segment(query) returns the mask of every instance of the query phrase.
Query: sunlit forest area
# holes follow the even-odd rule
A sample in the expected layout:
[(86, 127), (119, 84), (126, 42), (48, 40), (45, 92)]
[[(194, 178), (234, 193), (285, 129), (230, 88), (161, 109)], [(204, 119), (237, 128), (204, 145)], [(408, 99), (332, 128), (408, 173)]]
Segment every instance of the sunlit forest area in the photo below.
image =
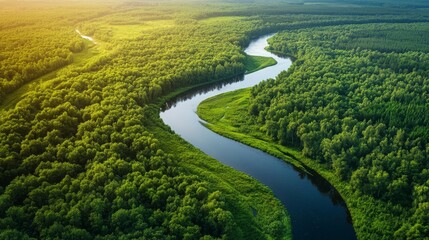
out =
[[(300, 1), (165, 1), (118, 1), (109, 2), (93, 1), (0, 1), (0, 239), (292, 239), (291, 220), (286, 210), (268, 188), (249, 176), (232, 169), (207, 156), (172, 132), (159, 118), (160, 108), (165, 101), (194, 86), (241, 76), (245, 73), (247, 59), (243, 49), (253, 38), (268, 33), (282, 31), (270, 40), (269, 50), (294, 57), (292, 68), (274, 80), (266, 81), (251, 90), (248, 110), (242, 116), (275, 142), (302, 150), (302, 154), (326, 168), (335, 176), (330, 179), (347, 201), (358, 239), (429, 239), (429, 173), (428, 56), (429, 4), (424, 1), (326, 1), (319, 3)], [(82, 38), (76, 30), (95, 40)]]
[(366, 197), (376, 199), (382, 207), (387, 204), (386, 214), (392, 208), (395, 212), (389, 219), (388, 223), (377, 226), (378, 231), (396, 230), (394, 236), (399, 239), (423, 239), (428, 236), (428, 215), (429, 177), (428, 173), (429, 127), (429, 97), (427, 39), (420, 34), (426, 31), (428, 24), (373, 24), (361, 26), (354, 25), (294, 31), (281, 34), (273, 38), (270, 47), (274, 50), (294, 55), (297, 59), (291, 71), (280, 75), (275, 81), (268, 81), (252, 89), (249, 107), (250, 114), (256, 117), (263, 130), (275, 141), (288, 146), (301, 147), (303, 155), (323, 164), (331, 170), (339, 180), (346, 182), (357, 196), (363, 196), (361, 201), (366, 201)]

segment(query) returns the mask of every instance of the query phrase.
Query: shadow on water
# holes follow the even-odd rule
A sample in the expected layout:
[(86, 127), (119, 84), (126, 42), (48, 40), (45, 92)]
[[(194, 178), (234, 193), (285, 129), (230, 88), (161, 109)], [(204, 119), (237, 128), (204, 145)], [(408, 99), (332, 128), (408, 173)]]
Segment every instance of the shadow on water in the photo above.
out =
[(294, 170), (298, 172), (301, 179), (308, 179), (314, 187), (316, 187), (319, 192), (329, 197), (333, 205), (337, 205), (341, 206), (345, 209), (347, 216), (347, 222), (351, 224), (352, 224), (352, 221), (350, 213), (343, 199), (337, 190), (324, 178), (318, 173), (315, 171), (305, 166), (303, 166), (305, 170), (304, 172), (304, 170), (293, 165), (292, 165)]
[[(348, 223), (352, 223), (352, 219), (344, 201), (339, 193), (328, 181), (315, 171), (305, 166), (303, 166), (304, 169), (291, 165), (301, 179), (305, 180), (305, 179), (309, 180), (314, 187), (316, 187), (319, 192), (329, 197), (333, 205), (338, 205), (343, 206), (345, 210), (347, 215), (347, 219)], [(168, 109), (176, 107), (177, 103), (189, 100), (195, 97), (195, 96), (205, 94), (212, 91), (221, 89), (225, 86), (229, 85), (232, 83), (243, 81), (244, 76), (229, 79), (225, 81), (212, 83), (190, 90), (175, 97), (166, 102), (166, 103), (162, 109), (162, 111), (167, 111)], [(296, 159), (293, 155), (289, 155), (289, 157)]]
[[(316, 172), (308, 168), (298, 168), (262, 151), (216, 134), (203, 126), (202, 121), (196, 114), (196, 108), (204, 99), (223, 93), (253, 86), (266, 79), (275, 78), (279, 73), (288, 69), (292, 63), (290, 59), (280, 57), (265, 51), (266, 41), (269, 36), (264, 36), (252, 42), (246, 50), (246, 54), (273, 57), (278, 64), (244, 76), (233, 78), (226, 81), (214, 83), (190, 90), (167, 102), (159, 115), (168, 126), (184, 139), (210, 156), (235, 169), (253, 177), (270, 188), (274, 194), (286, 207), (291, 217), (293, 238), (298, 240), (309, 239), (350, 240), (357, 239), (351, 223), (351, 218), (345, 203), (335, 188)], [(257, 216), (257, 211), (252, 209), (253, 214)]]
[(211, 92), (215, 90), (220, 90), (224, 87), (233, 83), (243, 81), (244, 77), (244, 75), (241, 76), (232, 78), (231, 78), (224, 81), (219, 81), (211, 83), (206, 84), (200, 87), (191, 89), (190, 90), (183, 93), (168, 100), (165, 104), (161, 109), (163, 112), (173, 107), (175, 107), (178, 102), (181, 102), (189, 100), (198, 95), (202, 95)]

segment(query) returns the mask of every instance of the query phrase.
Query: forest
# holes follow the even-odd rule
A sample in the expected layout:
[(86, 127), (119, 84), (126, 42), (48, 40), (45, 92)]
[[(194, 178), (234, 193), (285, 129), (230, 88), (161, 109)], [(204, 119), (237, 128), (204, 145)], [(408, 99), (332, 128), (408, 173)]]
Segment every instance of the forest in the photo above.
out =
[(298, 59), (291, 71), (280, 75), (275, 81), (267, 81), (252, 90), (249, 110), (264, 130), (273, 140), (285, 145), (301, 147), (303, 155), (328, 166), (341, 181), (345, 181), (358, 194), (364, 194), (391, 204), (411, 220), (398, 223), (394, 236), (400, 239), (424, 239), (429, 233), (427, 214), (428, 210), (429, 158), (429, 116), (428, 59), (426, 38), (415, 37), (429, 27), (425, 24), (377, 24), (377, 25), (323, 28), (284, 33), (274, 37), (270, 45), (273, 50), (285, 52), (289, 51)]
[[(3, 1), (0, 9), (0, 239), (291, 239), (291, 223), (287, 211), (267, 187), (248, 176), (223, 165), (194, 148), (172, 132), (159, 118), (159, 107), (168, 99), (193, 86), (244, 75), (249, 61), (243, 50), (253, 37), (286, 29), (270, 41), (270, 50), (297, 58), (291, 70), (252, 89), (248, 115), (273, 141), (302, 149), (303, 155), (329, 167), (353, 192), (377, 201), (377, 207), (400, 214), (391, 221), (384, 219), (378, 227), (358, 226), (373, 220), (370, 215), (354, 222), (357, 234), (361, 239), (420, 239), (428, 236), (428, 138), (427, 25), (429, 13), (418, 4), (405, 8), (401, 5), (339, 5), (328, 3), (320, 6), (274, 1), (268, 4), (257, 1), (251, 4), (198, 1), (168, 2), (163, 3), (114, 1), (109, 3), (75, 1), (55, 3)], [(96, 43), (80, 38), (77, 29), (85, 35), (93, 37)]]
[(429, 104), (427, 39), (418, 37), (428, 26), (422, 23), (404, 24), (379, 24), (349, 25), (288, 31), (275, 35), (270, 41), (269, 50), (296, 58), (291, 68), (274, 79), (263, 82), (251, 89), (209, 99), (199, 107), (199, 115), (214, 125), (211, 129), (238, 140), (242, 140), (237, 133), (246, 133), (260, 139), (262, 134), (268, 137), (268, 141), (289, 147), (294, 155), (317, 169), (331, 173), (330, 177), (346, 198), (355, 209), (351, 208), (358, 236), (363, 239), (382, 239), (386, 237), (397, 239), (427, 239), (429, 235), (428, 209), (429, 165), (429, 121), (428, 108)]

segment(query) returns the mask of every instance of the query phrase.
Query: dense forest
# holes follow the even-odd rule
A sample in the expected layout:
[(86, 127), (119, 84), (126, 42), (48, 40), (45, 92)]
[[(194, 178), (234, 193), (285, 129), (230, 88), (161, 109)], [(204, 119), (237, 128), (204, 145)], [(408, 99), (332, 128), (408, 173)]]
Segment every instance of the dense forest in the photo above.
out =
[[(2, 35), (2, 40), (0, 44), (0, 99), (4, 98), (5, 95), (15, 90), (27, 82), (68, 64), (72, 63), (72, 54), (83, 50), (84, 44), (79, 35), (76, 34), (73, 28), (61, 26), (61, 22), (50, 23), (50, 16), (30, 15), (32, 18), (25, 18), (29, 16), (18, 16), (6, 13), (2, 18), (2, 22), (0, 27)], [(40, 26), (34, 26), (34, 21), (40, 22)]]
[[(290, 70), (281, 74), (274, 80), (263, 82), (252, 89), (249, 106), (249, 111), (264, 132), (274, 140), (284, 145), (301, 148), (303, 155), (326, 165), (342, 181), (346, 182), (358, 196), (362, 194), (378, 199), (391, 205), (395, 212), (403, 217), (399, 222), (386, 222), (396, 239), (423, 239), (429, 236), (428, 208), (429, 166), (428, 158), (429, 150), (429, 71), (428, 67), (429, 61), (427, 38), (421, 35), (428, 28), (427, 24), (372, 24), (308, 29), (285, 32), (277, 35), (270, 40), (270, 50), (293, 56), (297, 59)], [(379, 231), (385, 231), (385, 225), (377, 226)]]
[[(153, 4), (141, 2), (89, 3), (73, 2), (52, 4), (5, 1), (0, 10), (0, 239), (217, 239), (287, 239), (291, 237), (290, 220), (285, 209), (266, 187), (249, 177), (224, 166), (203, 154), (176, 136), (159, 120), (159, 108), (163, 101), (187, 87), (241, 75), (245, 72), (246, 57), (242, 50), (254, 36), (284, 29), (291, 31), (272, 39), (271, 49), (298, 58), (291, 71), (254, 89), (251, 112), (274, 140), (302, 148), (305, 154), (328, 165), (356, 191), (394, 205), (395, 210), (411, 219), (398, 228), (394, 236), (416, 238), (427, 233), (428, 190), (427, 153), (428, 144), (427, 111), (427, 62), (425, 36), (409, 36), (413, 29), (425, 30), (429, 14), (420, 9), (412, 15), (400, 8), (381, 6), (317, 6), (285, 3), (261, 4), (206, 3), (199, 5), (184, 3)], [(374, 24), (367, 27), (331, 27), (317, 30), (310, 27), (337, 25), (394, 22), (414, 24), (392, 29), (386, 25), (380, 33)], [(75, 29), (96, 39), (96, 44), (81, 38)], [(392, 38), (393, 44), (383, 48), (383, 38)], [(417, 39), (408, 45), (399, 43)], [(398, 29), (409, 31), (405, 36)]]
[[(154, 239), (245, 238), (250, 235), (262, 238), (287, 238), (290, 228), (285, 210), (267, 189), (248, 177), (224, 167), (181, 142), (161, 125), (157, 114), (152, 112), (158, 106), (150, 102), (183, 86), (244, 73), (244, 56), (238, 43), (247, 41), (247, 34), (256, 28), (254, 21), (220, 29), (214, 25), (197, 24), (195, 20), (179, 17), (170, 20), (171, 8), (161, 8), (155, 13), (153, 8), (124, 6), (116, 12), (111, 10), (82, 19), (71, 10), (61, 14), (49, 9), (33, 17), (34, 12), (24, 11), (10, 22), (6, 14), (2, 23), (2, 36), (8, 36), (2, 44), (5, 50), (2, 65), (3, 80), (11, 88), (2, 88), (4, 94), (16, 95), (2, 111), (0, 137), (0, 239), (119, 239), (143, 238)], [(89, 50), (83, 47), (98, 48), (98, 53), (74, 66), (63, 68), (41, 84), (19, 96), (20, 92), (10, 92), (44, 73), (72, 62), (76, 52)], [(75, 28), (97, 40), (97, 46), (91, 46), (75, 32)], [(238, 190), (227, 181), (218, 179), (223, 175), (230, 175), (229, 181), (244, 181)], [(217, 177), (197, 164), (206, 161), (205, 165), (219, 170)], [(257, 192), (264, 201), (245, 200), (252, 195), (245, 192)], [(26, 75), (27, 63), (35, 63), (32, 75)], [(55, 60), (64, 57), (62, 64), (50, 65), (51, 54)], [(176, 145), (189, 148), (182, 152), (167, 148)], [(19, 51), (12, 51), (18, 46), (9, 43), (23, 44)], [(264, 213), (264, 209), (275, 209), (276, 213)], [(253, 217), (252, 208), (257, 209), (260, 214)], [(186, 11), (191, 13), (197, 9), (189, 7)], [(70, 43), (80, 47), (70, 49)], [(56, 28), (61, 34), (49, 30)], [(39, 16), (45, 21), (37, 21)], [(165, 143), (174, 139), (172, 144)]]

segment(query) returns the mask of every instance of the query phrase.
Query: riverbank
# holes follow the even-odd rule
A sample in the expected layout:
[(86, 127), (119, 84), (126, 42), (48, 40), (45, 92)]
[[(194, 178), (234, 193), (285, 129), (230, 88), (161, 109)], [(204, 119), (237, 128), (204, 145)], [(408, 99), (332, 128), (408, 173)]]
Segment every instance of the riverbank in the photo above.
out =
[(251, 88), (247, 88), (215, 96), (204, 101), (198, 106), (197, 114), (208, 123), (204, 125), (211, 130), (221, 135), (262, 150), (302, 169), (309, 168), (315, 171), (332, 184), (338, 191), (345, 202), (352, 218), (357, 237), (362, 236), (374, 222), (379, 222), (390, 215), (389, 206), (383, 206), (382, 202), (376, 200), (367, 196), (361, 196), (352, 192), (347, 184), (343, 182), (325, 166), (311, 159), (304, 157), (299, 150), (281, 145), (273, 141), (254, 123), (252, 119), (244, 116), (248, 116), (248, 103)]
[[(201, 119), (196, 115), (197, 107), (201, 101), (221, 93), (232, 91), (253, 86), (268, 78), (274, 78), (281, 72), (288, 69), (292, 63), (290, 59), (280, 57), (265, 51), (266, 41), (270, 36), (266, 36), (253, 41), (246, 50), (246, 54), (273, 57), (279, 64), (264, 69), (250, 74), (246, 74), (244, 79), (207, 87), (200, 88), (190, 91), (167, 102), (166, 106), (160, 114), (162, 119), (176, 134), (208, 155), (216, 159), (222, 163), (251, 176), (270, 188), (290, 214), (293, 231), (293, 237), (297, 239), (355, 239), (355, 233), (351, 225), (347, 220), (346, 209), (341, 198), (327, 181), (316, 174), (312, 175), (301, 169), (295, 168), (273, 156), (256, 149), (221, 136), (208, 129), (201, 124)], [(236, 187), (241, 184), (235, 182)]]
[(256, 56), (246, 55), (245, 63), (246, 73), (247, 74), (255, 72), (270, 66), (276, 65), (277, 63), (278, 62), (274, 59), (269, 57)]
[(197, 108), (197, 113), (200, 118), (207, 122), (204, 125), (213, 131), (221, 135), (235, 140), (245, 144), (262, 150), (274, 156), (282, 159), (305, 171), (305, 167), (303, 165), (301, 159), (296, 155), (300, 155), (298, 151), (278, 144), (273, 144), (267, 136), (255, 125), (249, 123), (246, 118), (242, 118), (247, 114), (248, 104), (248, 100), (251, 88), (248, 88), (226, 93), (204, 100)]
[[(239, 80), (240, 76), (232, 76), (228, 78), (219, 79), (216, 81), (198, 84), (192, 86), (180, 88), (173, 92), (165, 96), (160, 98), (153, 104), (150, 119), (157, 119), (150, 127), (151, 132), (155, 133), (160, 141), (161, 147), (169, 152), (175, 152), (176, 156), (182, 160), (178, 163), (184, 168), (190, 170), (190, 174), (197, 174), (204, 177), (205, 180), (221, 191), (225, 197), (224, 201), (233, 216), (234, 220), (237, 224), (237, 228), (233, 230), (232, 236), (236, 239), (253, 239), (259, 236), (268, 239), (281, 239), (288, 240), (292, 239), (292, 226), (290, 216), (282, 204), (274, 195), (271, 189), (248, 175), (238, 171), (213, 159), (200, 151), (195, 151), (193, 146), (185, 141), (177, 134), (170, 131), (166, 131), (165, 126), (159, 116), (159, 109), (164, 109), (167, 103), (178, 97), (212, 86), (215, 87)], [(246, 55), (245, 68), (247, 72), (255, 72), (260, 70), (277, 64), (276, 60), (270, 57), (256, 56)], [(237, 196), (241, 196), (240, 202), (233, 201)]]
[(168, 94), (157, 99), (156, 104), (162, 109), (164, 109), (167, 102), (171, 101), (171, 100), (193, 90), (217, 84), (228, 83), (228, 80), (233, 80), (240, 77), (244, 74), (249, 74), (277, 64), (276, 60), (270, 57), (256, 56), (246, 55), (246, 59), (244, 63), (245, 67), (245, 73), (239, 74), (241, 75), (232, 76), (225, 78), (218, 79), (214, 81), (196, 84), (191, 86), (182, 87)]

